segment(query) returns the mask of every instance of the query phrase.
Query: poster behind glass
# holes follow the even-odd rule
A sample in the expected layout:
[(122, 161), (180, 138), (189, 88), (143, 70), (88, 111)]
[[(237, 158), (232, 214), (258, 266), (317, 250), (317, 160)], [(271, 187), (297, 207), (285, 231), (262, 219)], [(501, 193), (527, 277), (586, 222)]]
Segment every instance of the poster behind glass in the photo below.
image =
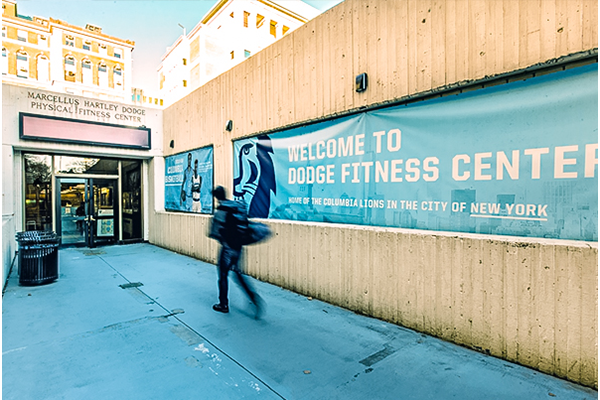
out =
[(213, 202), (211, 193), (213, 185), (213, 147), (211, 146), (169, 156), (165, 158), (165, 210), (176, 211), (211, 214), (213, 210)]

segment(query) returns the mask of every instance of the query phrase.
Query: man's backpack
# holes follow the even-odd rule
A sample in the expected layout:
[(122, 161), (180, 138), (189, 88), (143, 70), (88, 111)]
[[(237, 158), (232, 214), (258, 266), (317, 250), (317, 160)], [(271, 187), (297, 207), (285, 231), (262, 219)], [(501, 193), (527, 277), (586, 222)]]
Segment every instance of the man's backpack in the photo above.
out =
[(226, 205), (229, 209), (227, 214), (226, 225), (226, 230), (231, 238), (230, 243), (240, 244), (244, 245), (244, 239), (248, 234), (248, 226), (249, 224), (246, 203), (239, 201), (228, 201)]
[(246, 206), (243, 202), (228, 200), (224, 200), (220, 204), (214, 214), (208, 234), (209, 237), (217, 240), (222, 243), (226, 243), (230, 246), (235, 247), (241, 247), (244, 243), (243, 238), (247, 235), (249, 222), (248, 221)]
[(247, 232), (243, 237), (243, 245), (250, 245), (258, 243), (263, 241), (269, 238), (272, 234), (271, 230), (266, 224), (259, 222), (250, 220), (248, 226)]
[(235, 201), (227, 200), (222, 202), (215, 212), (208, 236), (221, 242), (225, 242), (231, 246), (235, 247), (254, 244), (265, 240), (271, 236), (271, 229), (266, 225), (256, 221), (249, 221), (247, 213), (247, 208), (245, 203), (241, 201)]

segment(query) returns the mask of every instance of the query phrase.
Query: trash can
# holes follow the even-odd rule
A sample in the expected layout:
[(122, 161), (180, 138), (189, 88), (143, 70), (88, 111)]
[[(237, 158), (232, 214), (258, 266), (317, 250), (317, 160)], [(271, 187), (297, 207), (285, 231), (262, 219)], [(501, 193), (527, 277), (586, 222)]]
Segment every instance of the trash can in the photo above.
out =
[(17, 233), (17, 239), (19, 247), (18, 258), (19, 284), (25, 286), (29, 286), (46, 284), (55, 281), (58, 277), (58, 246), (61, 239), (52, 231), (27, 231)]

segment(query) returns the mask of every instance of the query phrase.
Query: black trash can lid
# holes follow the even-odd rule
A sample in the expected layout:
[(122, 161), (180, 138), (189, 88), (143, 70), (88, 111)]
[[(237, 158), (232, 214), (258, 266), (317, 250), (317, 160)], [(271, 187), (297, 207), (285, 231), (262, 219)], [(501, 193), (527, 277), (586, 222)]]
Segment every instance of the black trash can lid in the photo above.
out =
[(37, 243), (58, 243), (60, 237), (53, 231), (26, 231), (22, 232), (18, 232), (16, 235), (16, 238), (20, 245), (30, 244)]

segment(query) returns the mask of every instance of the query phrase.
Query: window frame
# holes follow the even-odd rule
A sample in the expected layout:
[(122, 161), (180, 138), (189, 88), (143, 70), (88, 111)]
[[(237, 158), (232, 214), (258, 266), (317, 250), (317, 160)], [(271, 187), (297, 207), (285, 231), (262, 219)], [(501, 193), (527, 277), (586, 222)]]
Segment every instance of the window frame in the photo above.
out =
[(98, 76), (98, 86), (105, 88), (109, 88), (108, 70), (108, 66), (105, 61), (100, 61), (98, 64), (97, 70)]
[(66, 46), (75, 47), (75, 39), (73, 36), (69, 35), (65, 35), (65, 44)]
[(124, 73), (122, 72), (124, 72), (122, 67), (118, 65), (116, 65), (113, 69), (113, 85), (116, 89), (117, 86), (122, 87), (124, 87), (124, 76), (123, 78)]
[(8, 56), (9, 52), (7, 48), (3, 46), (2, 51), (2, 66), (1, 64), (2, 71), (2, 75), (8, 75)]
[[(17, 40), (20, 41), (28, 43), (28, 31), (20, 30), (22, 29), (17, 29)], [(24, 34), (24, 36), (20, 36), (23, 34)]]
[[(37, 80), (40, 81), (46, 82), (50, 81), (50, 74), (49, 70), (50, 66), (50, 60), (48, 56), (46, 54), (40, 53), (37, 57)], [(45, 80), (40, 79), (40, 72), (43, 71)], [(45, 66), (45, 70), (42, 70), (41, 66)], [(41, 62), (42, 59), (45, 62)]]
[(81, 60), (82, 79), (82, 83), (88, 85), (93, 85), (93, 63), (90, 59), (86, 58), (85, 58)]
[(257, 14), (256, 19), (256, 27), (257, 29), (261, 28), (264, 23), (265, 19), (265, 17), (259, 14)]
[[(20, 78), (29, 79), (29, 54), (25, 51), (20, 50), (16, 52), (16, 76)], [(20, 74), (24, 71), (24, 75)], [(19, 58), (20, 56), (25, 58)]]

